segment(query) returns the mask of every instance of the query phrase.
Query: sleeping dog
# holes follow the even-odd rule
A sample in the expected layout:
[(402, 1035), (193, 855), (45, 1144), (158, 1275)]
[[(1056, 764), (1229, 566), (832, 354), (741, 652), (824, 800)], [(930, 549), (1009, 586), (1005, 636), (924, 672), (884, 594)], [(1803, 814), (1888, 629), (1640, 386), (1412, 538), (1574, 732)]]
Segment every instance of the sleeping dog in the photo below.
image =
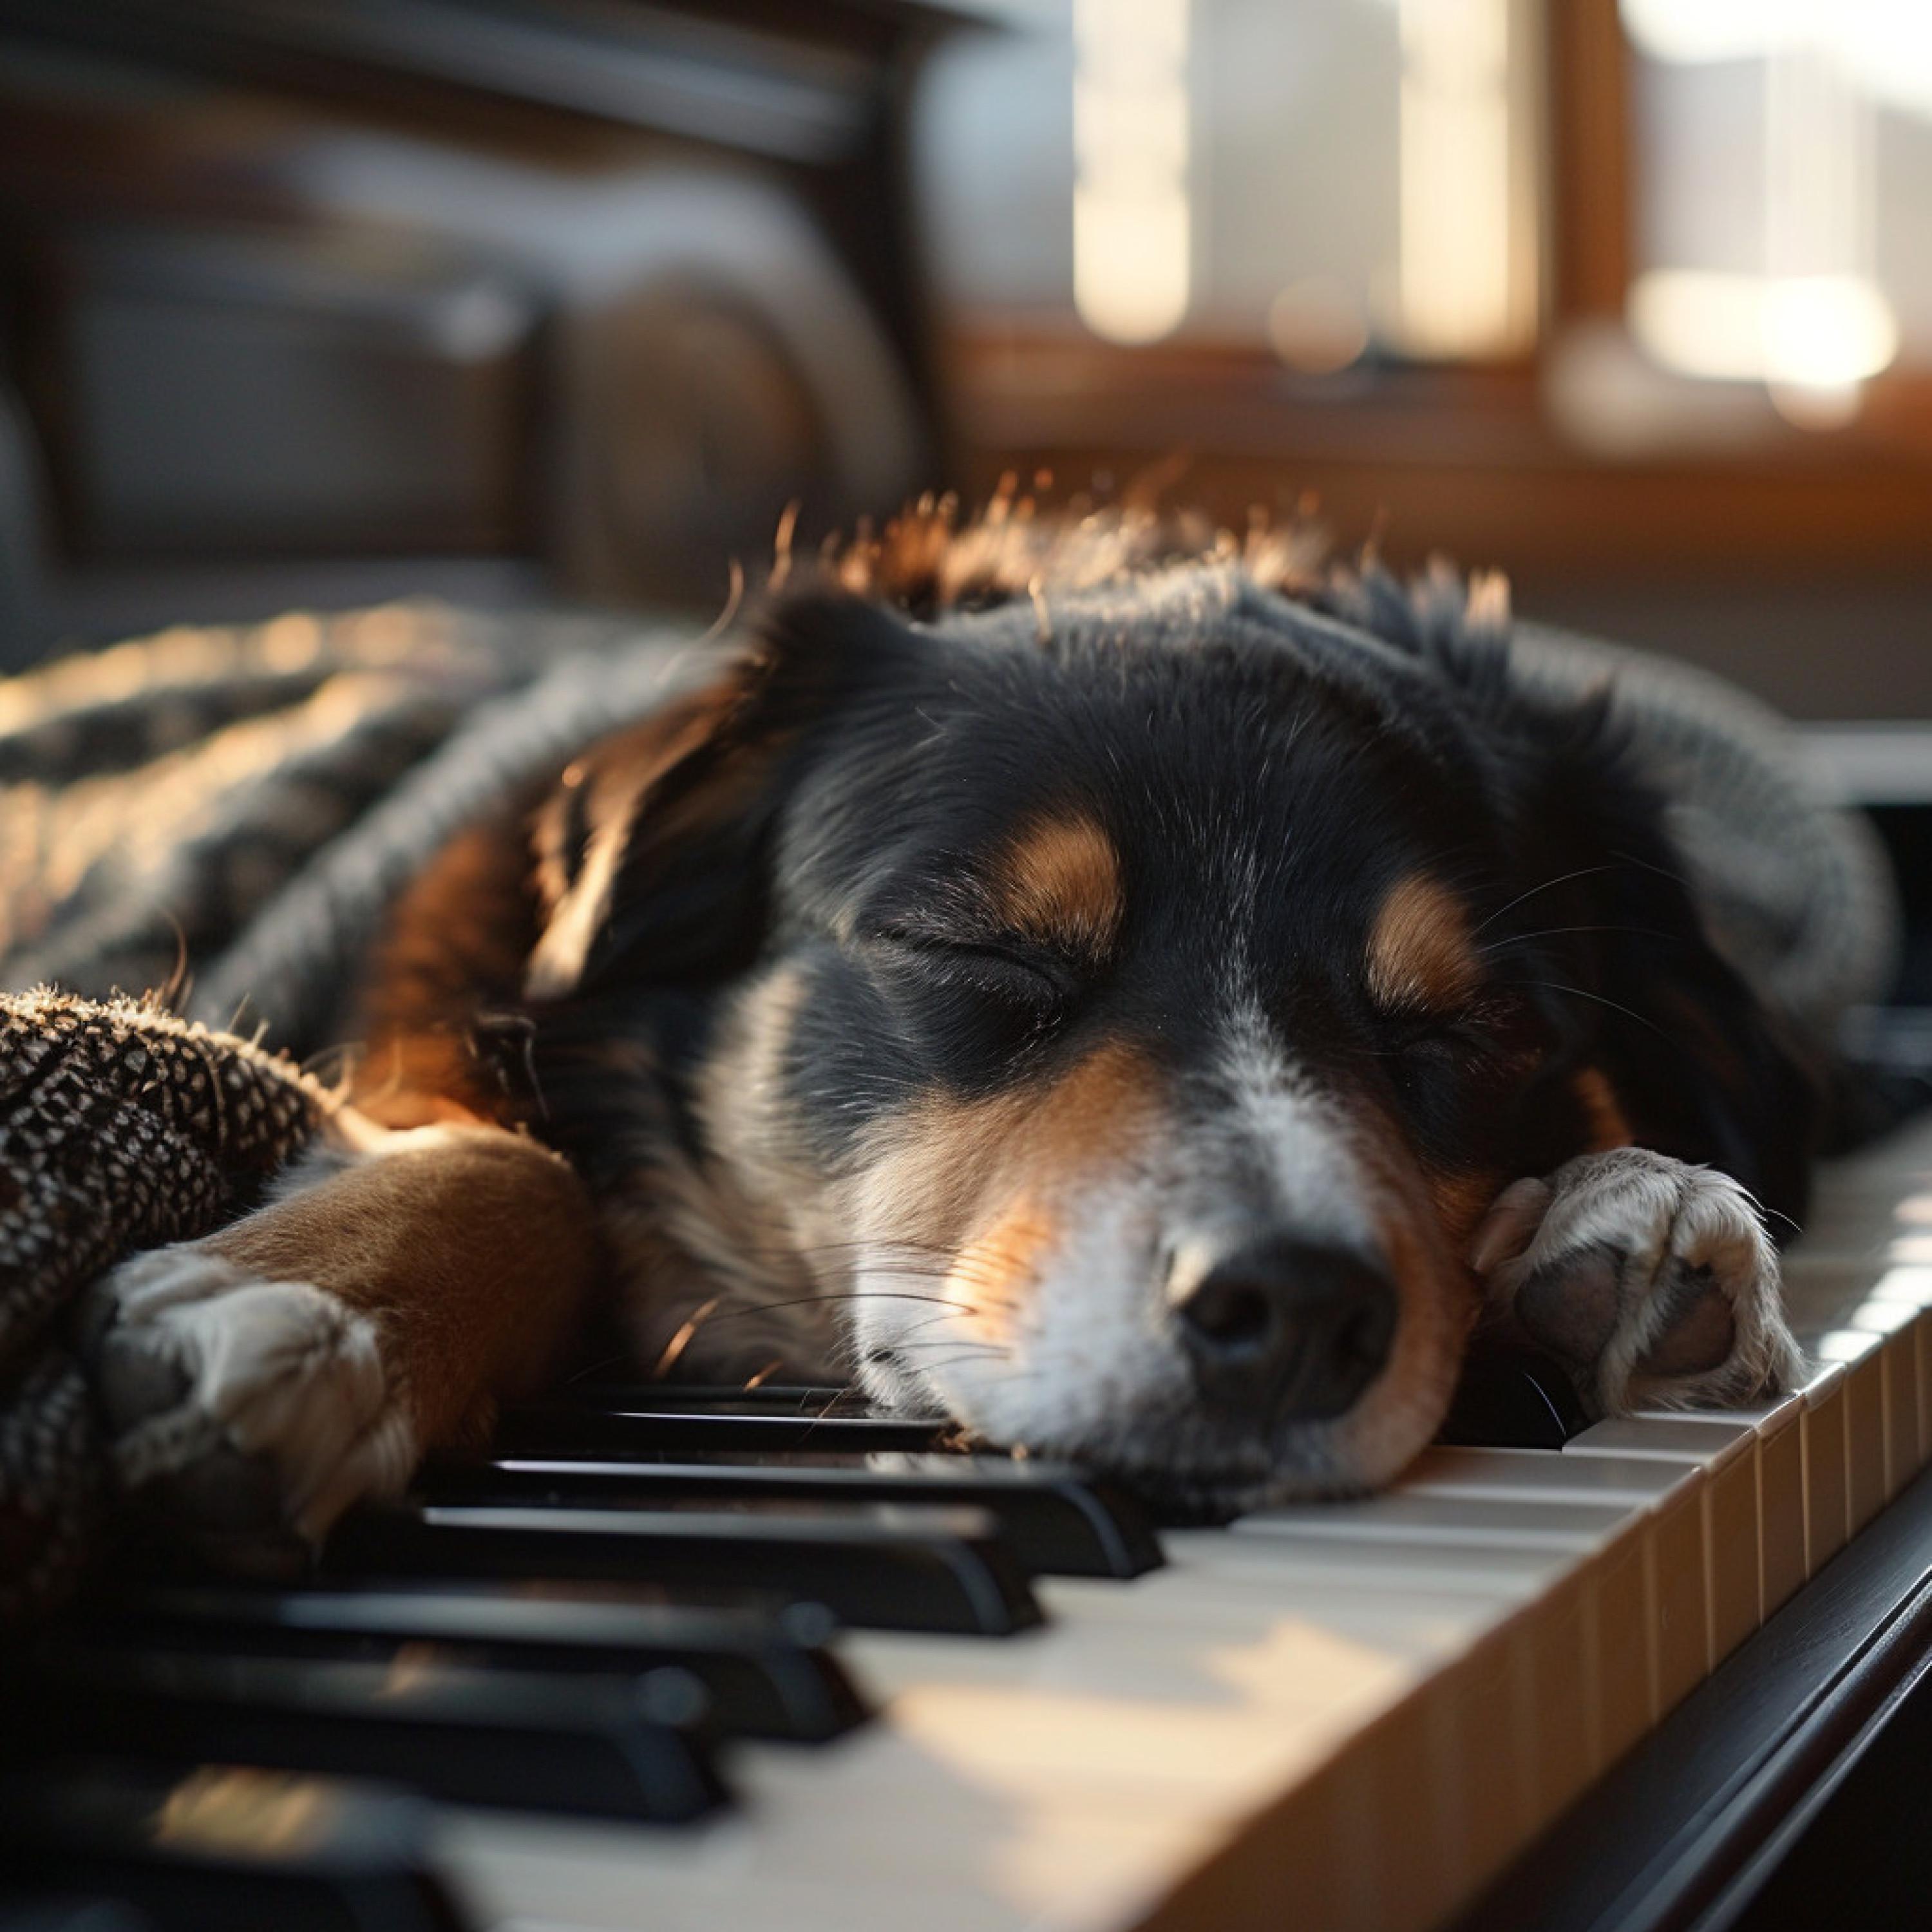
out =
[(854, 1382), (881, 1406), (950, 1417), (965, 1436), (1095, 1462), (1191, 1508), (1363, 1490), (1390, 1479), (1438, 1426), (1472, 1339), (1528, 1337), (1567, 1362), (1589, 1409), (1742, 1400), (1788, 1386), (1798, 1367), (1763, 1216), (1800, 1213), (1816, 1104), (1788, 1030), (1718, 950), (1609, 696), (1562, 694), (1513, 668), (1493, 586), (1450, 604), (1308, 571), (1292, 544), (1179, 559), (1131, 518), (1045, 531), (924, 516), (767, 595), (676, 697), (454, 840), (396, 903), (365, 976), (363, 1071), (332, 1139), (253, 1214), (207, 1240), (136, 1257), (99, 1290), (103, 1386), (130, 1482), (165, 1466), (170, 1502), (206, 1527), (320, 1532), (352, 1499), (399, 1487), (426, 1447), (478, 1440), (498, 1402), (559, 1372), (592, 1313), (615, 1310), (642, 1370), (710, 1382)]

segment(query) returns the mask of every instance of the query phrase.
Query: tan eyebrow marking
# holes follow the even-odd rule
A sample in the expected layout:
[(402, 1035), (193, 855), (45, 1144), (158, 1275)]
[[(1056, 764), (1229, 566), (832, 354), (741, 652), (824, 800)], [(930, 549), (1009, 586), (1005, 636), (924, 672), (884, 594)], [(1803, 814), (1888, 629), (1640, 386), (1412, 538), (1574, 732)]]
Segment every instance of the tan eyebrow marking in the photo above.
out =
[(988, 884), (991, 910), (1016, 932), (1092, 956), (1103, 952), (1119, 927), (1124, 910), (1120, 860), (1112, 842), (1097, 823), (1084, 814), (1039, 819), (1023, 830), (999, 856)]
[(1571, 1090), (1584, 1112), (1591, 1139), (1590, 1151), (1599, 1151), (1634, 1144), (1634, 1132), (1606, 1076), (1598, 1068), (1588, 1066), (1578, 1070), (1571, 1081)]
[(1381, 904), (1370, 937), (1366, 963), (1368, 989), (1377, 1004), (1386, 1007), (1412, 1006), (1435, 1012), (1454, 1006), (1474, 993), (1480, 976), (1465, 907), (1447, 886), (1420, 872), (1400, 880)]

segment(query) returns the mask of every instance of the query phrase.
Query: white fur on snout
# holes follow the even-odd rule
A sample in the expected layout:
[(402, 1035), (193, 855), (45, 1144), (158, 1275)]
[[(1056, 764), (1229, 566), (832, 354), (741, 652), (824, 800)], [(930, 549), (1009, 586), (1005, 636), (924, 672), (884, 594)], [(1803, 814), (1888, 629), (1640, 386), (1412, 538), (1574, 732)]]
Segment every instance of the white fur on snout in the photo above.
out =
[[(1116, 1142), (1088, 1172), (1059, 1177), (1040, 1201), (1052, 1244), (1030, 1250), (1013, 1278), (986, 1279), (970, 1240), (943, 1276), (923, 1264), (895, 1270), (886, 1240), (867, 1248), (855, 1271), (863, 1296), (846, 1304), (856, 1372), (870, 1394), (895, 1406), (941, 1409), (989, 1438), (1157, 1474), (1162, 1479), (1249, 1499), (1356, 1489), (1388, 1479), (1426, 1442), (1448, 1401), (1465, 1327), (1461, 1302), (1446, 1292), (1407, 1293), (1388, 1365), (1346, 1415), (1278, 1426), (1213, 1409), (1204, 1401), (1172, 1305), (1190, 1268), (1258, 1226), (1310, 1242), (1384, 1256), (1389, 1230), (1424, 1227), (1428, 1206), (1363, 1159), (1341, 1112), (1290, 1065), (1256, 1009), (1234, 1000), (1220, 1054), (1130, 1147)], [(860, 1202), (857, 1223), (890, 1226), (885, 1204)]]
[(964, 1262), (940, 1280), (921, 1270), (895, 1270), (890, 1244), (862, 1256), (859, 1272), (867, 1291), (851, 1316), (860, 1381), (874, 1399), (900, 1408), (939, 1408), (994, 1441), (1064, 1448), (1098, 1444), (1134, 1414), (1185, 1402), (1190, 1386), (1186, 1365), (1173, 1343), (1154, 1278), (1161, 1231), (1158, 1186), (1137, 1164), (1118, 1167), (1070, 1191), (1054, 1214), (1060, 1238), (1023, 1280), (988, 1281)]
[(222, 1447), (268, 1460), (274, 1472), (285, 1523), (303, 1535), (316, 1538), (346, 1504), (362, 1495), (394, 1492), (406, 1482), (417, 1454), (414, 1433), (400, 1402), (392, 1401), (373, 1324), (308, 1282), (259, 1280), (206, 1250), (186, 1244), (139, 1256), (106, 1276), (94, 1293), (112, 1305), (104, 1347), (144, 1357), (179, 1374), (185, 1386), (173, 1407), (134, 1420), (111, 1451), (119, 1478), (130, 1488), (182, 1472)]
[(1379, 1252), (1374, 1187), (1350, 1146), (1344, 1125), (1334, 1109), (1290, 1066), (1264, 1015), (1250, 999), (1236, 1004), (1225, 1032), (1216, 1105), (1202, 1121), (1192, 1159), (1207, 1185), (1223, 1190), (1258, 1180), (1264, 1191), (1261, 1199), (1232, 1198), (1228, 1204), (1261, 1213), (1307, 1241)]
[[(1601, 1413), (1616, 1414), (1642, 1400), (1679, 1405), (1740, 1401), (1792, 1386), (1802, 1360), (1782, 1312), (1778, 1259), (1747, 1191), (1730, 1176), (1643, 1149), (1626, 1148), (1576, 1157), (1533, 1189), (1518, 1183), (1503, 1198), (1516, 1198), (1509, 1238), (1478, 1234), (1477, 1266), (1490, 1262), (1487, 1289), (1493, 1303), (1508, 1309), (1528, 1282), (1606, 1260), (1615, 1274), (1614, 1318), (1594, 1370), (1594, 1398)], [(1641, 1374), (1638, 1366), (1666, 1336), (1675, 1311), (1666, 1293), (1672, 1264), (1707, 1274), (1729, 1306), (1736, 1331), (1731, 1354), (1715, 1370), (1669, 1378)], [(1522, 1225), (1539, 1200), (1542, 1210), (1524, 1245)]]
[[(1217, 1072), (1224, 1104), (1210, 1113), (1190, 1160), (1190, 1192), (1234, 1200), (1246, 1213), (1260, 1213), (1298, 1240), (1377, 1256), (1396, 1274), (1400, 1314), (1386, 1364), (1347, 1412), (1331, 1420), (1292, 1424), (1278, 1439), (1265, 1493), (1281, 1497), (1370, 1486), (1389, 1480), (1427, 1442), (1446, 1408), (1462, 1354), (1463, 1330), (1456, 1284), (1447, 1279), (1402, 1280), (1404, 1252), (1413, 1270), (1426, 1266), (1432, 1250), (1432, 1216), (1417, 1179), (1366, 1159), (1348, 1117), (1293, 1062), (1256, 1001), (1244, 993), (1232, 1000)], [(1258, 1174), (1264, 1184), (1260, 1199), (1249, 1192)]]

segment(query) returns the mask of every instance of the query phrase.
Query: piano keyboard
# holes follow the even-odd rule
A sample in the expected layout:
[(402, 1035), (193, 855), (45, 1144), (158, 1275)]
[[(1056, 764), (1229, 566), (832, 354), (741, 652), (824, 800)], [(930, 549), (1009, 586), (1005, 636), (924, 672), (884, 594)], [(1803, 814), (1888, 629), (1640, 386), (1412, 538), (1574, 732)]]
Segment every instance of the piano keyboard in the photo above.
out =
[(406, 1506), (352, 1518), (299, 1587), (130, 1579), (10, 1672), (0, 1723), (0, 1928), (315, 1928), (816, 1932), (1272, 1926), (1424, 1928), (1445, 1924), (1868, 1526), (1932, 1458), (1932, 1126), (1919, 1126), (1826, 1172), (1814, 1222), (1786, 1262), (1787, 1300), (1815, 1366), (1798, 1393), (1744, 1413), (1648, 1414), (1569, 1431), (1541, 1393), (1487, 1430), (1467, 1416), (1389, 1492), (1360, 1502), (1266, 1510), (1222, 1527), (1152, 1530), (1130, 1500), (1073, 1468), (956, 1453), (928, 1426), (840, 1414), (812, 1395), (597, 1389), (508, 1418), (490, 1462), (433, 1463)]

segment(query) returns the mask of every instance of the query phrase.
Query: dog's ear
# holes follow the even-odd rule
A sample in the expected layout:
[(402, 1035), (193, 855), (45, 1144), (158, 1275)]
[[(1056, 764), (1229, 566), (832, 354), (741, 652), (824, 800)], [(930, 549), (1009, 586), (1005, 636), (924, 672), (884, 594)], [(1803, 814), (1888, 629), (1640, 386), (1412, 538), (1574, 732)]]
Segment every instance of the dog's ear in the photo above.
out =
[(1569, 700), (1510, 688), (1505, 661), (1489, 700), (1512, 714), (1514, 771), (1510, 787), (1520, 848), (1521, 905), (1495, 934), (1499, 951), (1511, 926), (1550, 947), (1528, 971), (1553, 1009), (1569, 1065), (1588, 1064), (1605, 1076), (1638, 1142), (1654, 1150), (1721, 1167), (1786, 1216), (1801, 1214), (1821, 1118), (1820, 1071), (1787, 1020), (1767, 1005), (1714, 940), (1666, 821), (1664, 800), (1648, 776), (1607, 689)]
[(894, 668), (919, 648), (916, 635), (878, 607), (844, 596), (815, 595), (783, 600), (763, 615), (751, 644), (734, 646), (716, 676), (596, 747), (572, 766), (535, 820), (534, 841), (542, 930), (527, 965), (525, 994), (545, 1001), (589, 990), (618, 968), (656, 983), (697, 983), (748, 966), (763, 935), (766, 892), (763, 860), (776, 817), (818, 734), (848, 702), (884, 690)]

